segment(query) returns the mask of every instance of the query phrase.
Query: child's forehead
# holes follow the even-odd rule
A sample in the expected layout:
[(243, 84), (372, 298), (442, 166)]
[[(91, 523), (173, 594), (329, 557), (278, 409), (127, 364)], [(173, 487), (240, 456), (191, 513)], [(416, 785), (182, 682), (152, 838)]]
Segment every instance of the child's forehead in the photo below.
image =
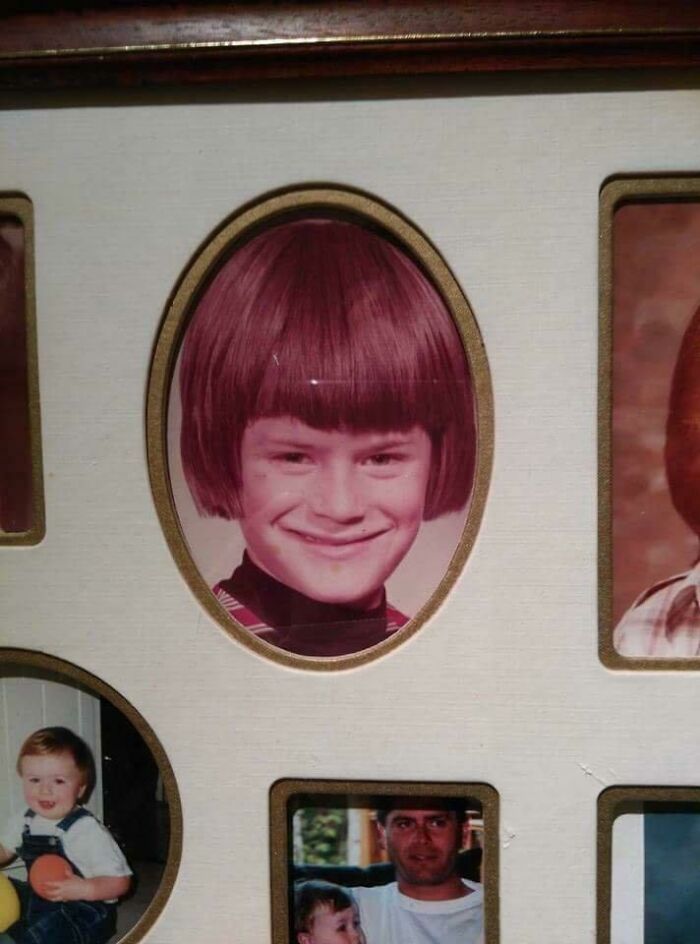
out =
[(323, 428), (310, 425), (300, 418), (290, 415), (255, 418), (248, 423), (244, 435), (252, 441), (299, 441), (326, 445), (343, 444), (373, 444), (377, 442), (395, 439), (399, 441), (408, 440), (426, 432), (421, 425), (415, 425), (408, 428), (389, 429), (380, 427), (356, 430), (342, 425), (336, 428)]
[(24, 771), (28, 769), (48, 771), (71, 772), (78, 769), (74, 758), (70, 752), (64, 750), (42, 754), (24, 754), (20, 759), (20, 769)]
[(339, 917), (350, 916), (359, 913), (357, 907), (354, 903), (344, 907), (336, 908), (331, 902), (319, 902), (314, 908), (312, 915), (314, 919), (318, 917)]

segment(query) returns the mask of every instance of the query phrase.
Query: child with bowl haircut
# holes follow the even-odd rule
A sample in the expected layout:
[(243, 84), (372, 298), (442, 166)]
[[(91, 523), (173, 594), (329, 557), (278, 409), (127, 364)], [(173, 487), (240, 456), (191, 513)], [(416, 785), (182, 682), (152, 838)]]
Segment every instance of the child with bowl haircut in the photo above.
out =
[(462, 342), (445, 302), (417, 263), (389, 239), (356, 222), (312, 216), (271, 225), (234, 250), (201, 296), (185, 334), (180, 365), (181, 453), (185, 476), (200, 515), (239, 520), (247, 548), (240, 566), (212, 589), (228, 613), (259, 638), (283, 650), (307, 656), (338, 656), (361, 651), (386, 640), (409, 620), (387, 603), (384, 585), (412, 545), (422, 522), (464, 507), (471, 495), (475, 469), (476, 423), (471, 379)]
[(294, 899), (294, 919), (296, 944), (367, 944), (360, 922), (359, 912), (356, 902), (348, 890), (329, 882), (318, 880), (301, 882), (295, 886)]
[(83, 806), (95, 784), (94, 760), (88, 745), (68, 728), (48, 727), (37, 731), (26, 739), (19, 752), (17, 771), (21, 778), (27, 811), (20, 817), (13, 817), (0, 837), (0, 865), (7, 865), (19, 855), (28, 871), (41, 856), (50, 854), (64, 858), (74, 874), (62, 880), (42, 882), (41, 895), (25, 883), (13, 880), (21, 901), (21, 918), (0, 939), (18, 944), (105, 944), (116, 930), (116, 901), (129, 890), (132, 873), (122, 853), (107, 829)]

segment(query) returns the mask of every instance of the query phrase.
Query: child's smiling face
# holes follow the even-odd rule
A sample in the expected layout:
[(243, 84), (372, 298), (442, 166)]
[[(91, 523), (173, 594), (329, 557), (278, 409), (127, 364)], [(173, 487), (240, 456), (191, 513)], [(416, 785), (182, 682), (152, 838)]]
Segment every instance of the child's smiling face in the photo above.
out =
[(66, 752), (52, 754), (23, 756), (20, 761), (20, 771), (25, 801), (31, 810), (47, 819), (60, 820), (74, 809), (85, 790), (84, 776), (78, 768), (71, 754)]
[(353, 906), (334, 912), (330, 907), (325, 906), (316, 910), (313, 915), (310, 932), (301, 932), (298, 937), (300, 944), (365, 944), (366, 939), (361, 927), (358, 909)]
[(319, 430), (289, 416), (255, 419), (246, 428), (241, 445), (241, 526), (252, 560), (275, 579), (314, 600), (369, 609), (380, 603), (383, 585), (408, 551), (422, 522), (427, 485), (431, 467), (431, 444), (428, 434), (419, 426), (404, 431), (355, 433), (345, 430)]

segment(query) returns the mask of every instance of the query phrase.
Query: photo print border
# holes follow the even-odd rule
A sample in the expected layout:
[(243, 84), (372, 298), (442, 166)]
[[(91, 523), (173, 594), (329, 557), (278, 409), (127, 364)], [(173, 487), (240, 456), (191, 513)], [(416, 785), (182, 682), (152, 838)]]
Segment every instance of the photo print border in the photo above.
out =
[(481, 805), (484, 831), (482, 884), (484, 888), (484, 944), (498, 944), (500, 932), (499, 917), (499, 818), (500, 800), (498, 792), (493, 786), (482, 782), (450, 782), (347, 780), (289, 779), (278, 780), (270, 789), (270, 870), (272, 929), (272, 944), (289, 944), (289, 898), (291, 851), (292, 841), (289, 804), (294, 797), (300, 795), (359, 799), (365, 797), (370, 801), (381, 796), (460, 798), (475, 800)]
[(599, 333), (598, 368), (598, 648), (600, 661), (608, 668), (641, 671), (669, 670), (696, 671), (700, 668), (700, 658), (636, 657), (621, 655), (613, 644), (614, 621), (613, 616), (613, 525), (612, 516), (613, 430), (612, 423), (613, 393), (613, 341), (615, 306), (614, 289), (614, 219), (616, 211), (626, 204), (700, 202), (700, 175), (687, 173), (664, 175), (620, 175), (603, 182), (600, 192), (599, 218)]
[[(202, 607), (227, 634), (260, 655), (283, 665), (319, 671), (344, 669), (365, 664), (395, 649), (420, 629), (442, 603), (461, 572), (475, 542), (484, 509), (490, 480), (493, 454), (493, 400), (489, 367), (479, 328), (466, 297), (438, 251), (420, 231), (400, 213), (373, 196), (345, 187), (319, 185), (296, 187), (258, 197), (231, 215), (198, 249), (173, 292), (157, 336), (148, 384), (146, 422), (148, 462), (153, 499), (169, 549), (181, 574)], [(443, 298), (460, 336), (473, 385), (477, 434), (474, 483), (464, 528), (448, 567), (434, 591), (405, 627), (388, 639), (365, 650), (339, 656), (319, 657), (298, 655), (258, 639), (235, 620), (218, 601), (193, 560), (177, 514), (169, 474), (167, 428), (169, 397), (174, 370), (190, 317), (211, 277), (237, 246), (252, 234), (278, 221), (314, 212), (367, 223), (385, 234), (422, 268)]]
[(149, 724), (131, 704), (113, 688), (86, 670), (60, 658), (30, 650), (0, 647), (0, 678), (23, 677), (25, 673), (35, 672), (40, 677), (65, 684), (71, 682), (91, 695), (96, 695), (110, 702), (134, 726), (152, 754), (161, 776), (169, 813), (169, 847), (163, 873), (157, 890), (143, 914), (134, 927), (119, 939), (118, 944), (136, 944), (144, 938), (155, 925), (173, 890), (182, 858), (183, 828), (182, 804), (173, 769), (163, 747)]
[(32, 200), (20, 193), (0, 193), (0, 217), (14, 217), (22, 224), (24, 239), (24, 320), (25, 326), (27, 397), (29, 428), (29, 445), (31, 457), (32, 523), (30, 528), (25, 531), (11, 532), (0, 531), (0, 546), (19, 546), (36, 545), (43, 540), (46, 530), (42, 451), (37, 339), (34, 220)]

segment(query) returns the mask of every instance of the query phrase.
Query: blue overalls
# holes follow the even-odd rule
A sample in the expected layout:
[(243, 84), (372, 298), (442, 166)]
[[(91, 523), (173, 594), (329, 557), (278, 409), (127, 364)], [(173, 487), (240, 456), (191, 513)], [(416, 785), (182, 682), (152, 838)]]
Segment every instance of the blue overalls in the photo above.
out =
[[(21, 915), (20, 921), (10, 927), (6, 933), (18, 944), (105, 944), (116, 930), (116, 904), (99, 901), (52, 902), (38, 896), (26, 882), (12, 880), (20, 897)], [(28, 871), (36, 859), (45, 854), (59, 855), (68, 862), (76, 875), (83, 877), (78, 869), (65, 853), (61, 837), (48, 835), (30, 835), (28, 820), (33, 819), (36, 814), (29, 809), (26, 813), (21, 845), (15, 850), (23, 860)], [(65, 833), (81, 818), (92, 815), (82, 806), (70, 813), (57, 824), (57, 829)]]

